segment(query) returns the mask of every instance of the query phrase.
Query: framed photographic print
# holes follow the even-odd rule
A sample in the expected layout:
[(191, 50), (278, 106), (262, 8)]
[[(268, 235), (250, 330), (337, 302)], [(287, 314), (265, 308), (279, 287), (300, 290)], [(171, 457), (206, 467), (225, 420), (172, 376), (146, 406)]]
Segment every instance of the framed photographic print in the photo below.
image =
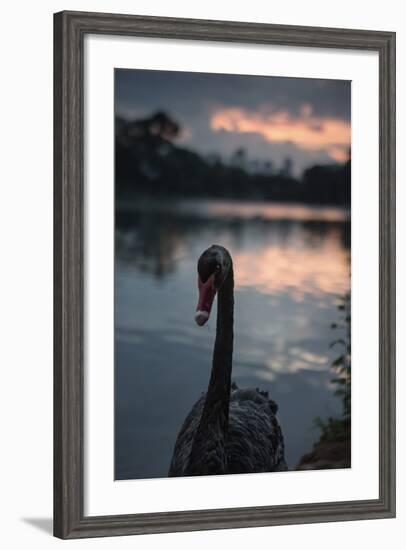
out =
[(73, 12), (55, 14), (54, 54), (55, 70), (55, 232), (54, 535), (71, 538), (394, 517), (395, 504), (395, 34), (389, 32), (303, 27)]

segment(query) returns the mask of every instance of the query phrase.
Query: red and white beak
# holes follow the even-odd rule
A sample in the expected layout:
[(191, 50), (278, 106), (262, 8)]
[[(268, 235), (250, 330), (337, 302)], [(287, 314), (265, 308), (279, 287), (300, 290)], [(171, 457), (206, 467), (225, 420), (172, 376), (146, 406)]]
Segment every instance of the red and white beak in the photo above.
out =
[(195, 316), (195, 320), (198, 325), (202, 326), (206, 323), (209, 318), (211, 310), (215, 295), (217, 290), (214, 286), (215, 279), (215, 275), (213, 273), (204, 284), (201, 280), (199, 275), (198, 278), (198, 283), (199, 297)]

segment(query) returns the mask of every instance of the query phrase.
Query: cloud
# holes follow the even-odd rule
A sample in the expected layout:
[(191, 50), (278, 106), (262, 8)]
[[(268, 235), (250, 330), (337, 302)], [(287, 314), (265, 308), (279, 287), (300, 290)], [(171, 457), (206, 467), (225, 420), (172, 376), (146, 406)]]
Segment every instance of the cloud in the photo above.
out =
[[(339, 128), (347, 128), (348, 134), (351, 117), (351, 82), (347, 81), (263, 76), (124, 69), (116, 69), (115, 74), (115, 113), (129, 119), (146, 117), (157, 111), (164, 111), (181, 125), (184, 131), (179, 139), (180, 144), (204, 155), (215, 153), (225, 159), (230, 157), (237, 148), (245, 148), (250, 158), (260, 161), (272, 161), (274, 167), (281, 167), (288, 156), (293, 162), (293, 173), (299, 175), (311, 165), (345, 160), (350, 141), (344, 145), (330, 141), (327, 147), (322, 144), (320, 149), (304, 147), (298, 133), (301, 125), (297, 122), (296, 133), (292, 126), (294, 121), (302, 121), (307, 117), (309, 126), (313, 126), (313, 132), (307, 131), (307, 135), (320, 140), (316, 130), (335, 132), (333, 125), (326, 126), (326, 121), (334, 121)], [(252, 132), (213, 130), (211, 123), (214, 114), (237, 108), (253, 124), (255, 112), (258, 120), (271, 118), (284, 112), (290, 132), (285, 132), (285, 141), (271, 141), (258, 131), (259, 121)], [(283, 127), (280, 120), (278, 127)]]
[(351, 142), (351, 130), (350, 123), (343, 119), (327, 116), (314, 115), (312, 106), (306, 103), (301, 106), (299, 115), (292, 115), (288, 110), (274, 110), (269, 108), (265, 110), (256, 111), (239, 107), (230, 107), (220, 108), (214, 111), (210, 119), (211, 129), (216, 132), (223, 131), (240, 134), (259, 134), (267, 141), (273, 143), (291, 143), (300, 149), (308, 151), (317, 151), (324, 150), (333, 159), (339, 162), (347, 160), (347, 152)]

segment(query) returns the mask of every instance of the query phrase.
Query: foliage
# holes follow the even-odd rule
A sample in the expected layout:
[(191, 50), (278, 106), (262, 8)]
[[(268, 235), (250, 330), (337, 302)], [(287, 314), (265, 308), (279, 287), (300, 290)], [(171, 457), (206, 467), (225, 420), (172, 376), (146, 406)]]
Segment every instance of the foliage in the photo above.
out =
[(340, 352), (338, 356), (333, 361), (331, 366), (334, 376), (330, 382), (336, 387), (335, 393), (342, 401), (343, 410), (340, 418), (335, 418), (329, 417), (326, 421), (318, 418), (315, 421), (316, 426), (321, 429), (321, 441), (337, 441), (350, 439), (351, 435), (351, 295), (348, 293), (339, 300), (338, 308), (340, 315), (339, 322), (331, 324), (331, 328), (342, 333), (342, 335), (331, 342), (330, 347), (339, 348)]

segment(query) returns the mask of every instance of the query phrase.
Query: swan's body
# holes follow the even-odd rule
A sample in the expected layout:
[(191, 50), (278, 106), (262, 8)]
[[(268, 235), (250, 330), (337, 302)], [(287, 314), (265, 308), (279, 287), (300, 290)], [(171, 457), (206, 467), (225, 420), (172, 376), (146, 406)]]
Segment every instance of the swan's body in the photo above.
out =
[[(235, 474), (239, 473), (281, 471), (287, 469), (284, 457), (284, 447), (282, 433), (276, 418), (276, 406), (274, 402), (268, 399), (267, 395), (255, 389), (238, 389), (233, 385), (230, 399), (228, 432), (225, 441), (225, 453), (227, 457), (227, 469), (223, 473)], [(193, 407), (186, 419), (178, 436), (169, 473), (170, 476), (181, 476), (188, 475), (188, 460), (190, 455), (193, 439), (200, 421), (206, 394), (203, 394)], [(204, 449), (201, 455), (201, 471), (207, 474), (216, 474), (217, 459), (213, 461), (214, 471), (210, 471), (210, 444), (206, 453)]]
[(268, 396), (268, 392), (262, 392), (257, 389), (238, 389), (236, 385), (231, 386), (231, 379), (233, 340), (233, 312), (234, 308), (233, 291), (234, 286), (232, 260), (227, 250), (215, 244), (200, 256), (198, 267), (200, 296), (195, 321), (202, 326), (209, 317), (214, 296), (218, 292), (217, 330), (213, 356), (213, 363), (208, 391), (199, 398), (186, 418), (177, 438), (168, 476), (207, 475), (279, 471), (287, 469), (284, 454), (284, 443), (281, 429), (276, 418), (277, 406)]

